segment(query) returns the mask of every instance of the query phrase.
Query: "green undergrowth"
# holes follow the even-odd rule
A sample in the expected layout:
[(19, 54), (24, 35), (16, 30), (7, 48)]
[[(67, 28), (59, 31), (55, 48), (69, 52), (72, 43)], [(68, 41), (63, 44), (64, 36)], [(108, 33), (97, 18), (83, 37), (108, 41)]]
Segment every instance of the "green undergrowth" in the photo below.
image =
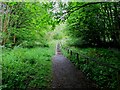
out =
[(11, 50), (12, 49), (3, 49), (2, 62), (2, 86), (3, 90), (28, 90), (42, 88), (50, 88), (51, 86), (51, 69), (52, 65), (51, 60), (54, 53), (54, 47), (44, 47), (30, 48), (32, 49), (16, 47), (15, 48)]
[(120, 60), (119, 62), (120, 58), (120, 51), (116, 50), (117, 49), (112, 49), (98, 48), (76, 48), (72, 47), (71, 50), (75, 52), (77, 52), (82, 55), (89, 56), (87, 57), (93, 58), (98, 61), (105, 63), (109, 63), (108, 64), (113, 66), (117, 68), (120, 68)]
[[(106, 89), (111, 88), (116, 89), (118, 88), (118, 84), (117, 73), (120, 67), (120, 58), (119, 54), (120, 56), (120, 51), (113, 49), (97, 48), (80, 48), (70, 47), (69, 49), (73, 51), (74, 53), (73, 52), (72, 56), (66, 52), (68, 51), (64, 49), (62, 49), (62, 50), (65, 56), (67, 56), (71, 61), (72, 62), (74, 63), (76, 67), (83, 71), (89, 79), (93, 80), (98, 86), (105, 89), (106, 87)], [(76, 57), (75, 52), (79, 53), (79, 61)], [(95, 63), (97, 62), (99, 62), (105, 64), (105, 66), (98, 64), (100, 63)], [(114, 69), (108, 66), (111, 66), (116, 68), (118, 69)], [(94, 61), (96, 62), (93, 61), (91, 60), (96, 60)], [(89, 58), (86, 58), (87, 57)]]

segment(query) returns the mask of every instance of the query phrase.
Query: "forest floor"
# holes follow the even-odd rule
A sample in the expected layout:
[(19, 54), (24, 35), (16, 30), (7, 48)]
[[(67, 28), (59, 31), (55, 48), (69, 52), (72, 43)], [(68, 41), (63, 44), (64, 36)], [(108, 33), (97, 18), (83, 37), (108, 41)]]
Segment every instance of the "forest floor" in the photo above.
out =
[(76, 69), (73, 64), (74, 63), (69, 62), (71, 61), (69, 60), (65, 57), (63, 56), (60, 50), (60, 48), (58, 44), (56, 50), (56, 55), (54, 56), (52, 61), (53, 63), (53, 68), (52, 66), (53, 70), (53, 77), (52, 88), (73, 88), (88, 89), (97, 89), (96, 85), (91, 81), (85, 78), (85, 76), (81, 71)]

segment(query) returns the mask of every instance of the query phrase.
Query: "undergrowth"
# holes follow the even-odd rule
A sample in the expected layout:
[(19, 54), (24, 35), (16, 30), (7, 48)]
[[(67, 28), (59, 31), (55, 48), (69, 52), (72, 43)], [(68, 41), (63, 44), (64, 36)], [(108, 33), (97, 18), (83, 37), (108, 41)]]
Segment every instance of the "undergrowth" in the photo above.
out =
[[(118, 87), (117, 72), (119, 72), (115, 69), (111, 68), (107, 66), (103, 66), (97, 63), (96, 62), (98, 62), (104, 63), (111, 66), (116, 68), (119, 69), (120, 67), (120, 58), (119, 54), (120, 56), (120, 51), (113, 49), (96, 48), (80, 48), (70, 47), (69, 49), (73, 51), (74, 52), (80, 53), (79, 54), (79, 62), (77, 59), (75, 54), (73, 53), (71, 57), (70, 53), (68, 54), (67, 50), (63, 49), (62, 50), (65, 56), (67, 56), (71, 61), (72, 62), (74, 63), (76, 67), (84, 72), (88, 78), (92, 80), (96, 83), (98, 84), (98, 86), (104, 89), (117, 89)], [(94, 61), (90, 60), (91, 59), (97, 60), (96, 61), (95, 63)], [(90, 59), (87, 58), (85, 57), (90, 57), (88, 58)]]
[(12, 49), (3, 49), (2, 60), (2, 86), (3, 90), (26, 90), (42, 88), (50, 88), (51, 86), (51, 59), (54, 53), (53, 47), (49, 47), (40, 48), (42, 47), (32, 48), (31, 49), (25, 48), (15, 47), (15, 48), (11, 50)]

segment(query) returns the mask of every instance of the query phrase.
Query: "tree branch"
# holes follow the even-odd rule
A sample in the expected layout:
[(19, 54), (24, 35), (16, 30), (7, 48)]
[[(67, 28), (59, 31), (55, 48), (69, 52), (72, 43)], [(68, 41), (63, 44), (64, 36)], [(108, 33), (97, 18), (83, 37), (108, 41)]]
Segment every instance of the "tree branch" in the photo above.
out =
[[(77, 5), (78, 8), (75, 7), (77, 6), (74, 7), (71, 8), (71, 10), (73, 9), (75, 10), (71, 11), (69, 10), (69, 11), (62, 13), (65, 14), (67, 13), (70, 14), (80, 9), (81, 8), (85, 7), (89, 5), (97, 4), (102, 3), (106, 3), (104, 2), (90, 2), (92, 3), (83, 4), (85, 5), (78, 6)], [(75, 9), (73, 8), (75, 8), (77, 9)]]

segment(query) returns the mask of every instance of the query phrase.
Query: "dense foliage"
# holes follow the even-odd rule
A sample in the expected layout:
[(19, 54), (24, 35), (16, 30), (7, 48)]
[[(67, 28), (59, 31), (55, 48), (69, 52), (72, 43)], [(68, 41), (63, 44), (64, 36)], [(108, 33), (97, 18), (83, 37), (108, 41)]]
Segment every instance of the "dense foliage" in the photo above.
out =
[[(102, 48), (78, 48), (72, 47), (69, 49), (73, 51), (72, 56), (69, 51), (69, 53), (64, 49), (62, 49), (65, 56), (67, 56), (71, 61), (72, 62), (75, 64), (76, 68), (80, 69), (81, 70), (85, 73), (87, 77), (96, 83), (100, 88), (104, 88), (105, 90), (105, 88), (109, 89), (107, 88), (117, 89), (119, 84), (117, 83), (119, 82), (118, 79), (117, 74), (118, 76), (118, 70), (120, 67), (120, 62), (119, 64), (120, 56), (119, 58), (120, 52), (120, 51), (114, 50), (115, 49), (111, 50), (110, 50)], [(79, 59), (77, 58), (75, 53), (79, 53)], [(101, 63), (103, 64), (100, 64)]]
[[(64, 17), (66, 18), (67, 16), (67, 28), (66, 28), (68, 36), (69, 36), (74, 39), (71, 42), (73, 43), (70, 45), (83, 46), (90, 46), (107, 47), (115, 47), (119, 48), (120, 46), (120, 11), (120, 2), (107, 2), (109, 3), (99, 2), (84, 3), (78, 2), (70, 2), (69, 1), (67, 9), (66, 7), (63, 8), (66, 8), (66, 12), (64, 12), (63, 15), (66, 13), (68, 14)], [(68, 42), (70, 42), (69, 40)]]
[[(67, 47), (73, 46), (72, 50), (79, 53), (92, 58), (97, 58), (96, 62), (98, 61), (112, 65), (118, 69), (120, 65), (119, 59), (120, 59), (119, 55), (120, 53), (118, 49), (120, 48), (120, 2), (63, 2), (65, 3), (59, 2), (52, 2), (48, 3), (48, 2), (43, 3), (35, 2), (5, 2), (0, 4), (0, 10), (2, 6), (1, 14), (0, 27), (2, 27), (2, 40), (0, 43), (3, 48), (3, 54), (2, 52), (3, 62), (3, 76), (2, 78), (3, 84), (0, 88), (2, 87), (6, 90), (11, 89), (11, 90), (20, 88), (24, 90), (27, 89), (32, 89), (45, 88), (50, 87), (51, 75), (51, 58), (53, 54), (53, 48), (48, 43), (53, 44), (52, 40), (61, 40), (64, 45), (67, 41)], [(75, 63), (79, 69), (86, 73), (86, 77), (87, 76), (96, 82), (100, 87), (107, 88), (117, 88), (118, 84), (116, 76), (116, 70), (99, 65), (94, 62), (90, 61), (85, 61), (89, 59), (80, 56), (80, 63), (78, 63), (76, 57), (72, 56), (70, 56), (71, 61)], [(58, 23), (62, 25), (55, 27)], [(65, 24), (61, 24), (61, 22), (65, 22)], [(84, 46), (86, 48), (80, 48)]]
[[(88, 77), (97, 83), (99, 87), (104, 88), (113, 88), (115, 89), (119, 87), (119, 80), (117, 76), (118, 71), (120, 67), (120, 60), (119, 62), (120, 56), (119, 57), (120, 51), (119, 53), (120, 44), (120, 2), (92, 2), (88, 3), (82, 2), (69, 2), (70, 3), (66, 4), (67, 6), (68, 7), (59, 5), (65, 12), (61, 13), (66, 16), (64, 16), (64, 21), (66, 21), (66, 27), (64, 31), (65, 32), (67, 37), (66, 41), (66, 45), (62, 42), (67, 48), (71, 49), (74, 52), (71, 56), (70, 52), (69, 54), (66, 54), (66, 50), (63, 50), (64, 55), (68, 56), (69, 59), (81, 70), (85, 73), (87, 77)], [(79, 53), (79, 62), (78, 59), (75, 53)], [(99, 62), (105, 65), (102, 65), (97, 62)], [(62, 21), (63, 21), (60, 17), (59, 19)], [(58, 15), (60, 15), (59, 12)], [(67, 14), (67, 15), (64, 14), (68, 13)], [(94, 60), (96, 61), (91, 61)], [(115, 68), (117, 69), (112, 69)]]
[(29, 90), (34, 89), (34, 90), (42, 88), (50, 88), (51, 86), (52, 75), (51, 68), (52, 67), (51, 60), (54, 53), (54, 45), (50, 43), (49, 42), (50, 39), (48, 38), (49, 34), (54, 27), (54, 22), (52, 17), (51, 19), (51, 14), (49, 10), (52, 6), (51, 7), (52, 3), (26, 2), (3, 2), (5, 3), (0, 3), (0, 4), (2, 8), (1, 13), (0, 12), (2, 18), (0, 18), (2, 22), (0, 25), (2, 25), (2, 42), (0, 42), (2, 48), (2, 85), (0, 85), (0, 89), (7, 90)]
[(23, 48), (15, 47), (15, 48), (11, 50), (7, 49), (3, 50), (3, 54), (2, 75), (3, 75), (2, 80), (2, 86), (3, 90), (14, 90), (18, 89), (23, 90), (27, 90), (45, 88), (50, 88), (51, 86), (51, 78), (52, 80), (51, 73), (52, 75), (51, 69), (52, 65), (51, 60), (52, 55), (54, 54), (52, 46), (51, 48), (31, 48), (33, 49)]
[(4, 3), (3, 6), (4, 12), (2, 16), (3, 16), (3, 23), (2, 28), (3, 26), (2, 35), (3, 39), (2, 40), (2, 45), (9, 46), (7, 47), (12, 47), (16, 45), (22, 46), (25, 47), (32, 47), (37, 45), (42, 46), (47, 45), (47, 41), (46, 32), (48, 32), (53, 28), (51, 28), (54, 22), (53, 21), (50, 14), (48, 12), (51, 5), (49, 4), (39, 3), (35, 2), (31, 3), (19, 2), (21, 3), (14, 2), (10, 2), (12, 3)]

